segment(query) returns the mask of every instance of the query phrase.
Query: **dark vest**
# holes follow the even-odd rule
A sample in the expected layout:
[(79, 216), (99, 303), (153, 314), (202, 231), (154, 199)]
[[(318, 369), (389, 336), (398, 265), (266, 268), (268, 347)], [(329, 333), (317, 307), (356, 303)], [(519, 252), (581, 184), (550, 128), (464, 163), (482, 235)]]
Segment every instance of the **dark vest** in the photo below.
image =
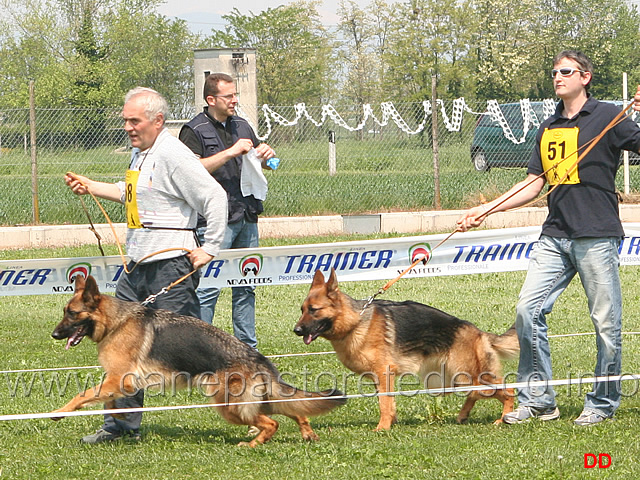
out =
[[(238, 156), (230, 160), (211, 174), (225, 190), (228, 198), (228, 223), (236, 223), (244, 218), (250, 222), (258, 222), (258, 216), (263, 210), (262, 202), (256, 199), (251, 195), (247, 197), (243, 197), (240, 186), (240, 179), (242, 164), (242, 157)], [(191, 128), (202, 144), (202, 158), (206, 158), (226, 149), (224, 144), (212, 122), (203, 111), (181, 128)], [(252, 128), (247, 121), (237, 116), (231, 116), (227, 120), (232, 135), (233, 143), (242, 138), (251, 139), (255, 147), (259, 143)]]

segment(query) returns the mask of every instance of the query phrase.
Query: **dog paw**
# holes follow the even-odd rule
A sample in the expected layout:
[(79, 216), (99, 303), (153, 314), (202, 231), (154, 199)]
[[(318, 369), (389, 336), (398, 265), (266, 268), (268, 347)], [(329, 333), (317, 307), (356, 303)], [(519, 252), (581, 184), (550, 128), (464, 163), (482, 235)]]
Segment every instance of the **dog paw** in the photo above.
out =
[(458, 417), (456, 420), (457, 423), (463, 425), (468, 423), (468, 417)]
[(302, 435), (304, 440), (307, 441), (314, 442), (312, 441), (317, 441), (319, 440), (319, 436), (314, 432), (310, 432)]
[(381, 425), (379, 424), (373, 431), (375, 432), (388, 431), (391, 429), (391, 425)]
[(254, 440), (250, 441), (252, 442), (245, 442), (243, 441), (238, 443), (237, 446), (241, 447), (245, 447), (254, 448), (258, 446), (260, 444)]

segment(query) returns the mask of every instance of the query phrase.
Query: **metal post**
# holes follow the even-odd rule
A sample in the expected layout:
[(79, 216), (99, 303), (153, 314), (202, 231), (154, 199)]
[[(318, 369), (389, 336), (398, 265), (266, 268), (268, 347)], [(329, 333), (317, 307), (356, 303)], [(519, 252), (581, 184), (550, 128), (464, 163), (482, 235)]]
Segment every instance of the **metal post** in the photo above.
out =
[(336, 156), (336, 146), (335, 131), (329, 131), (329, 175), (333, 176), (337, 173)]
[(437, 85), (437, 79), (436, 75), (432, 75), (432, 100), (431, 104), (432, 116), (432, 140), (434, 175), (434, 205), (436, 210), (440, 210), (441, 208), (440, 186), (439, 173), (439, 161), (438, 138), (438, 127), (437, 104), (437, 93), (436, 89)]
[[(629, 156), (629, 152), (626, 150), (624, 150), (623, 155), (623, 166), (624, 192), (627, 196), (630, 192), (630, 185)], [(626, 108), (628, 104), (628, 91), (627, 74), (625, 71), (623, 74), (623, 108)]]
[(37, 162), (36, 139), (36, 123), (35, 106), (34, 83), (32, 79), (29, 83), (30, 117), (29, 116), (30, 129), (31, 164), (32, 182), (32, 206), (33, 220), (36, 224), (40, 222), (39, 211), (37, 172)]

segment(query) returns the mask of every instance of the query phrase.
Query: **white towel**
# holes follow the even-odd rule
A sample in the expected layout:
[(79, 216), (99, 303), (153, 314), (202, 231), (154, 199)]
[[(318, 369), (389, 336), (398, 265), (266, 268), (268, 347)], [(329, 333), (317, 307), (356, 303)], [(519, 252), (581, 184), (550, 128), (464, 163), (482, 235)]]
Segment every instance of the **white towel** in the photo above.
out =
[(243, 155), (243, 158), (240, 183), (242, 195), (245, 196), (253, 195), (257, 200), (265, 200), (267, 195), (268, 187), (266, 178), (262, 171), (261, 161), (257, 156), (256, 148), (252, 148), (247, 154)]

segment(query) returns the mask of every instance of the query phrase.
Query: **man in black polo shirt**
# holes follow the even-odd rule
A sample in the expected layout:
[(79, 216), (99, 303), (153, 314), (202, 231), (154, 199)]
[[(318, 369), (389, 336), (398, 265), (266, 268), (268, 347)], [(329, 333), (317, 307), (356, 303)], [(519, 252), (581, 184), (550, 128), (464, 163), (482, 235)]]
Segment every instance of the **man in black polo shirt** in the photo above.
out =
[[(235, 115), (235, 109), (238, 103), (238, 95), (233, 78), (226, 74), (216, 73), (206, 76), (204, 88), (204, 98), (207, 104), (203, 112), (182, 127), (178, 138), (198, 156), (205, 167), (227, 192), (228, 200), (228, 223), (221, 249), (254, 247), (258, 247), (258, 216), (263, 210), (262, 202), (252, 195), (243, 196), (240, 184), (243, 156), (254, 147), (264, 169), (270, 169), (265, 162), (276, 155), (269, 145), (259, 142), (253, 130), (247, 121)], [(257, 344), (255, 329), (255, 294), (253, 286), (232, 287), (232, 317), (234, 334), (237, 338), (255, 348)], [(201, 306), (201, 319), (212, 324), (216, 304), (220, 291), (216, 288), (206, 288), (200, 287), (197, 291)], [(204, 220), (200, 221), (198, 232), (204, 231)]]
[[(581, 52), (569, 50), (557, 55), (553, 61), (552, 75), (555, 92), (560, 101), (554, 114), (542, 123), (537, 133), (536, 144), (529, 163), (526, 179), (495, 200), (467, 211), (457, 222), (462, 231), (480, 225), (487, 210), (504, 211), (523, 205), (536, 198), (547, 182), (553, 189), (548, 197), (549, 213), (543, 225), (541, 236), (531, 256), (526, 279), (521, 291), (516, 309), (516, 326), (521, 349), (518, 371), (518, 382), (552, 381), (551, 357), (547, 333), (546, 315), (551, 312), (555, 301), (578, 273), (587, 297), (591, 318), (596, 330), (597, 348), (596, 377), (621, 375), (621, 341), (622, 297), (620, 284), (618, 249), (624, 234), (619, 215), (615, 181), (622, 149), (640, 152), (640, 127), (628, 117), (614, 127), (575, 165), (580, 151), (616, 117), (621, 110), (612, 104), (595, 100), (588, 91), (594, 73), (591, 61)], [(552, 420), (560, 416), (553, 388), (547, 385), (539, 387), (529, 386), (518, 390), (519, 407), (513, 412), (505, 414), (503, 421), (507, 424), (521, 423), (531, 419)], [(620, 383), (613, 381), (598, 381), (587, 395), (582, 413), (574, 422), (577, 426), (589, 426), (611, 418), (621, 402)], [(640, 110), (640, 85), (634, 100), (634, 110)]]

